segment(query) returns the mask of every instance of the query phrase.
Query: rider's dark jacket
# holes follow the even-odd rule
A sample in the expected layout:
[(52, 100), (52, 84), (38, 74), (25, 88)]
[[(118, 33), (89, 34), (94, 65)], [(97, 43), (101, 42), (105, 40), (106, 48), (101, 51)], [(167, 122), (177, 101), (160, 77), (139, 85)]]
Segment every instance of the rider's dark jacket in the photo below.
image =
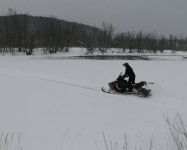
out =
[(135, 83), (135, 74), (132, 68), (128, 65), (126, 66), (125, 75), (124, 73), (123, 78), (128, 77), (129, 77), (129, 82), (134, 83)]

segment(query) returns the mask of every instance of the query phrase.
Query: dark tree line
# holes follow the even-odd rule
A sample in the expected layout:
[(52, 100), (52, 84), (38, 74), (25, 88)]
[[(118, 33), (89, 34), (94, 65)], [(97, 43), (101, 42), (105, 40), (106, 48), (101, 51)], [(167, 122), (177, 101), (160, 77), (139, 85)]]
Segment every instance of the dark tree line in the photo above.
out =
[(68, 52), (70, 47), (80, 46), (79, 41), (87, 42), (89, 38), (93, 37), (94, 34), (101, 31), (99, 28), (93, 27), (73, 22), (69, 22), (62, 20), (58, 19), (54, 16), (48, 17), (34, 17), (27, 14), (18, 14), (14, 9), (9, 9), (6, 15), (0, 16), (0, 52), (8, 52), (13, 53), (16, 51), (24, 53), (31, 54), (34, 48), (39, 47), (43, 49), (45, 54), (50, 53), (55, 53), (58, 51), (64, 52)]
[(181, 35), (178, 36), (170, 35), (167, 39), (164, 35), (160, 36), (159, 36), (155, 33), (144, 34), (143, 32), (136, 33), (128, 31), (129, 32), (123, 33), (121, 33), (116, 36), (115, 37), (114, 39), (115, 47), (119, 47), (120, 46), (124, 51), (127, 49), (129, 49), (131, 53), (132, 49), (134, 49), (138, 51), (136, 52), (141, 52), (144, 50), (149, 50), (150, 52), (154, 52), (158, 51), (162, 52), (165, 50), (171, 50), (176, 51), (178, 50), (187, 51), (187, 37), (185, 37)]
[(137, 33), (129, 31), (121, 33), (115, 33), (115, 28), (110, 24), (103, 23), (101, 29), (77, 23), (60, 20), (53, 16), (49, 17), (34, 17), (27, 14), (18, 14), (14, 9), (9, 9), (6, 15), (0, 16), (0, 53), (8, 52), (13, 53), (16, 51), (28, 54), (32, 54), (34, 48), (39, 47), (43, 48), (45, 54), (52, 53), (56, 53), (57, 51), (64, 52), (68, 52), (70, 47), (87, 47), (88, 53), (92, 53), (95, 51), (99, 51), (105, 54), (109, 48), (116, 48), (121, 49), (125, 52), (128, 48), (131, 53), (133, 49), (140, 53), (146, 50), (153, 52), (159, 51), (162, 52), (165, 50), (174, 50), (172, 51), (180, 50), (187, 51), (187, 38), (182, 35), (174, 36), (176, 35), (170, 35), (169, 37), (159, 36), (155, 33), (150, 33), (146, 34), (141, 31)]

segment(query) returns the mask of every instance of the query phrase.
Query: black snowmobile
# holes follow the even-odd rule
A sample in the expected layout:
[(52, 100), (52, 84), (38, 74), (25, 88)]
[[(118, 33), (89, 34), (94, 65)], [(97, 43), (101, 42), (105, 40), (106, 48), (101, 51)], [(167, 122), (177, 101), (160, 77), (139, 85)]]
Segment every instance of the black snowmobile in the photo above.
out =
[[(108, 83), (110, 89), (106, 91), (104, 87), (101, 88), (103, 92), (108, 93), (115, 94), (113, 93), (129, 94), (136, 95), (142, 97), (146, 97), (144, 98), (151, 96), (151, 91), (150, 89), (146, 89), (145, 87), (148, 83), (144, 81), (138, 82), (140, 83), (131, 84), (127, 82), (128, 81), (124, 79), (122, 75), (119, 75), (119, 76), (115, 81)], [(148, 84), (152, 84), (154, 83), (150, 83)]]

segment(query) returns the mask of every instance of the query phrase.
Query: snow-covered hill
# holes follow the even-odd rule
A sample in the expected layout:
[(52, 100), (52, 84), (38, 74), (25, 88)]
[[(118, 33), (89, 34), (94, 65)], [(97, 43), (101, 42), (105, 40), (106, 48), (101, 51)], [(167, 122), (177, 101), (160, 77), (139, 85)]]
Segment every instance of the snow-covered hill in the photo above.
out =
[[(129, 134), (129, 143), (134, 149), (135, 145), (145, 147), (150, 144), (148, 139), (154, 134), (155, 143), (155, 147), (159, 147), (160, 143), (163, 147), (167, 146), (169, 131), (163, 115), (168, 115), (172, 117), (177, 113), (181, 114), (183, 119), (187, 124), (187, 93), (186, 95), (187, 75), (187, 61), (178, 59), (172, 60), (168, 58), (161, 61), (155, 60), (87, 60), (77, 59), (73, 60), (65, 59), (50, 59), (54, 56), (0, 56), (0, 63), (0, 130), (5, 133), (10, 133), (21, 134), (21, 144), (24, 150), (88, 150), (105, 149), (105, 145), (103, 139), (103, 131), (105, 134), (106, 138), (118, 143), (118, 149), (121, 150), (124, 142), (124, 133)], [(142, 98), (133, 96), (113, 95), (101, 92), (100, 87), (107, 86), (108, 82), (115, 80), (119, 73), (126, 69), (121, 65), (127, 61), (132, 67), (136, 74), (136, 81), (150, 81), (156, 83), (153, 85), (149, 85), (152, 90), (152, 97), (148, 98)]]

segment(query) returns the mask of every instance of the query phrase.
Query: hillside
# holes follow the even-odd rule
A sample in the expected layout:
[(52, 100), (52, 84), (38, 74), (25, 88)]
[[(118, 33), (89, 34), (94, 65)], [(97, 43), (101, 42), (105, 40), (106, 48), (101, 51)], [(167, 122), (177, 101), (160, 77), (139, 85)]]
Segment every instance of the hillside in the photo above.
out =
[(83, 41), (88, 40), (89, 42), (89, 37), (94, 34), (99, 32), (100, 34), (101, 30), (95, 27), (90, 26), (79, 23), (74, 22), (70, 22), (63, 20), (58, 19), (54, 17), (42, 17), (34, 16), (23, 14), (19, 15), (17, 14), (15, 15), (0, 16), (0, 47), (5, 49), (2, 50), (5, 51), (9, 51), (9, 49), (11, 53), (11, 48), (18, 48), (20, 52), (25, 52), (26, 49), (30, 49), (32, 51), (33, 48), (37, 46), (42, 47), (49, 49), (54, 52), (58, 50), (62, 50), (65, 46), (66, 47), (67, 51), (69, 46), (77, 46), (81, 44), (76, 41)]
[(91, 26), (80, 23), (72, 22), (67, 21), (63, 20), (53, 17), (36, 16), (21, 14), (17, 15), (7, 16), (0, 16), (0, 23), (3, 23), (5, 19), (6, 20), (10, 23), (12, 18), (15, 22), (16, 24), (16, 19), (18, 22), (18, 20), (22, 22), (23, 22), (24, 19), (27, 19), (27, 24), (29, 28), (29, 30), (33, 30), (35, 31), (43, 27), (46, 23), (51, 21), (52, 20), (59, 23), (63, 30), (64, 29), (68, 26), (66, 25), (68, 25), (77, 29), (78, 30), (83, 30), (87, 32), (85, 33), (89, 33), (96, 29), (99, 30), (98, 28)]

